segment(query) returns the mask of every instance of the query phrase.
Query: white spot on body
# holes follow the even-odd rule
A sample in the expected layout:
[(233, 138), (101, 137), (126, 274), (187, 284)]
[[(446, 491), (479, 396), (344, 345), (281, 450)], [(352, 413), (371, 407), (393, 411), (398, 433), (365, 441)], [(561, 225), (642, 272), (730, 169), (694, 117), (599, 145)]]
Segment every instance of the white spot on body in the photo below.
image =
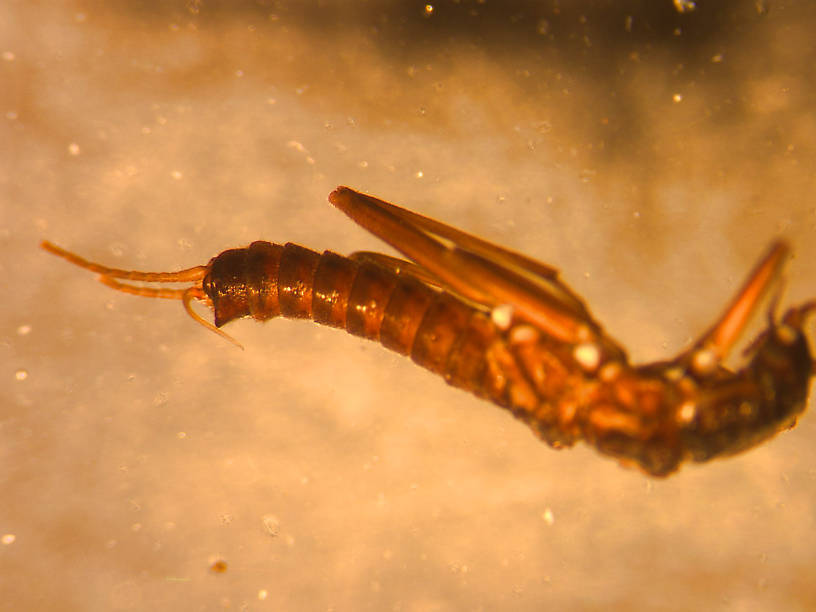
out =
[(494, 308), (491, 312), (491, 319), (496, 326), (503, 331), (509, 330), (511, 324), (514, 312), (513, 306), (505, 303)]
[(696, 373), (703, 375), (712, 373), (717, 365), (717, 359), (715, 353), (709, 349), (700, 349), (695, 351), (692, 357), (692, 367)]
[(691, 401), (685, 401), (679, 408), (677, 413), (677, 417), (680, 422), (685, 423), (690, 423), (695, 417), (697, 413), (697, 408), (695, 403)]
[(573, 357), (586, 371), (594, 371), (600, 363), (601, 357), (600, 349), (595, 343), (589, 342), (578, 344), (573, 350)]
[(599, 376), (604, 382), (610, 382), (617, 378), (620, 374), (622, 370), (620, 363), (613, 361), (604, 365), (601, 369)]
[(531, 326), (527, 325), (517, 325), (512, 328), (510, 332), (510, 344), (522, 344), (535, 342), (539, 337), (537, 330)]

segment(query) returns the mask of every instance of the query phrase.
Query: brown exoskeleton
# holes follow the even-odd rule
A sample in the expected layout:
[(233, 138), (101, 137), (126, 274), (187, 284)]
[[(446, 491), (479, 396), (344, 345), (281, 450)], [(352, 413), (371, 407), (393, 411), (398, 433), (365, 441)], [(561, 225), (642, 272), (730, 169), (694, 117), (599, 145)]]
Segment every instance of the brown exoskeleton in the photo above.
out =
[[(328, 251), (321, 254), (293, 244), (252, 243), (249, 247), (224, 251), (204, 265), (173, 273), (149, 273), (120, 270), (91, 263), (45, 241), (42, 247), (101, 276), (99, 280), (115, 289), (145, 296), (181, 299), (192, 318), (229, 339), (219, 327), (234, 319), (247, 316), (262, 320), (277, 316), (308, 318), (377, 341), (444, 377), (446, 381), (507, 408), (553, 447), (569, 446), (582, 439), (625, 463), (633, 463), (652, 476), (665, 476), (675, 471), (683, 460), (703, 461), (743, 451), (792, 426), (806, 406), (810, 381), (816, 370), (803, 329), (807, 318), (816, 310), (816, 299), (790, 309), (778, 320), (770, 308), (767, 329), (748, 347), (749, 363), (735, 372), (721, 365), (768, 289), (778, 278), (790, 248), (782, 241), (774, 241), (718, 321), (692, 347), (672, 360), (639, 366), (631, 365), (624, 350), (593, 319), (583, 301), (560, 280), (555, 269), (441, 223), (342, 186), (329, 195), (330, 202), (415, 263), (364, 251), (347, 258)], [(194, 283), (184, 290), (129, 285), (119, 280)], [(192, 300), (202, 301), (214, 311), (214, 325), (204, 320), (191, 307)]]

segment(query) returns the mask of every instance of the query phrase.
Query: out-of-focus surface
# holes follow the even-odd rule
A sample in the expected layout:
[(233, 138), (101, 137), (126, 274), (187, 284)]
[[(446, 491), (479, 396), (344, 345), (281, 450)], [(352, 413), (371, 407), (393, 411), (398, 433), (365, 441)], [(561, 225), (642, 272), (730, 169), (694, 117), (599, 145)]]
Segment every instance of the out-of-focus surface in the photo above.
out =
[(786, 300), (800, 300), (816, 294), (814, 6), (811, 2), (702, 1), (683, 14), (668, 0), (604, 2), (343, 2), (36, 2), (8, 0), (0, 16), (0, 270), (4, 292), (0, 333), (0, 608), (19, 610), (458, 610), (625, 609), (804, 610), (816, 607), (813, 577), (816, 491), (816, 419), (810, 410), (797, 428), (742, 456), (686, 469), (664, 482), (646, 478), (584, 448), (553, 452), (507, 414), (458, 390), (372, 343), (305, 322), (233, 323), (226, 329), (247, 347), (242, 352), (188, 320), (178, 303), (120, 295), (36, 247), (43, 237), (110, 266), (165, 271), (205, 263), (221, 250), (264, 239), (338, 251), (388, 250), (325, 203), (331, 188), (346, 183), (552, 263), (638, 361), (674, 355), (714, 319), (771, 237), (784, 233), (796, 247)]

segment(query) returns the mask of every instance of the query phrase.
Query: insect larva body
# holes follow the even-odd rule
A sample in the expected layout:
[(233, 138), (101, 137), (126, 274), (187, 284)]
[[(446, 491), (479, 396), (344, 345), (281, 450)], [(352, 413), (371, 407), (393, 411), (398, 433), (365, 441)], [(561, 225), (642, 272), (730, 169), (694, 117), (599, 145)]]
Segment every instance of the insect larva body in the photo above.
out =
[(497, 330), (486, 315), (443, 291), (437, 291), (409, 276), (400, 275), (373, 263), (355, 261), (328, 251), (321, 254), (294, 244), (281, 245), (258, 241), (245, 248), (225, 251), (211, 261), (201, 287), (212, 303), (216, 326), (220, 327), (233, 319), (249, 316), (261, 321), (277, 316), (312, 319), (317, 323), (344, 329), (354, 335), (381, 342), (387, 348), (411, 357), (414, 362), (442, 376), (452, 384), (480, 395), (496, 390), (496, 385), (485, 382), (487, 349), (498, 336)]
[[(506, 407), (532, 427), (540, 437), (555, 447), (569, 446), (584, 438), (604, 453), (634, 461), (654, 476), (673, 472), (685, 456), (698, 461), (736, 452), (770, 436), (804, 408), (812, 364), (806, 340), (798, 329), (789, 325), (760, 339), (748, 367), (735, 373), (716, 370), (699, 377), (690, 366), (674, 362), (634, 368), (621, 351), (605, 364), (581, 364), (580, 347), (556, 341), (523, 322), (500, 330), (485, 312), (467, 304), (452, 295), (368, 261), (359, 262), (329, 251), (321, 254), (298, 245), (255, 242), (246, 248), (225, 251), (211, 261), (201, 287), (211, 301), (217, 327), (246, 315), (262, 321), (272, 317), (307, 318), (380, 343), (441, 376), (451, 384)], [(591, 342), (584, 349), (595, 350)]]
[[(260, 242), (221, 253), (205, 265), (174, 273), (150, 273), (113, 269), (89, 262), (46, 242), (42, 247), (80, 266), (100, 274), (100, 280), (115, 289), (145, 296), (181, 299), (191, 317), (229, 339), (219, 327), (237, 318), (250, 316), (261, 321), (277, 316), (307, 318), (383, 344), (460, 387), (510, 410), (552, 446), (565, 447), (583, 439), (601, 451), (657, 477), (673, 473), (683, 460), (704, 461), (744, 450), (793, 425), (806, 406), (810, 382), (816, 370), (803, 330), (808, 317), (816, 311), (816, 300), (792, 307), (777, 320), (772, 301), (768, 327), (748, 348), (749, 361), (741, 370), (731, 371), (721, 365), (763, 297), (778, 278), (789, 250), (783, 241), (773, 243), (720, 318), (695, 344), (672, 360), (639, 366), (630, 365), (626, 352), (593, 319), (583, 301), (561, 282), (555, 269), (441, 223), (344, 187), (332, 193), (329, 200), (363, 226), (395, 246), (415, 263), (371, 253), (359, 253), (347, 258), (328, 251), (321, 254), (297, 245)], [(191, 282), (187, 289), (152, 288), (123, 283), (116, 279), (154, 283)], [(191, 309), (192, 300), (202, 301), (214, 310), (214, 327)]]

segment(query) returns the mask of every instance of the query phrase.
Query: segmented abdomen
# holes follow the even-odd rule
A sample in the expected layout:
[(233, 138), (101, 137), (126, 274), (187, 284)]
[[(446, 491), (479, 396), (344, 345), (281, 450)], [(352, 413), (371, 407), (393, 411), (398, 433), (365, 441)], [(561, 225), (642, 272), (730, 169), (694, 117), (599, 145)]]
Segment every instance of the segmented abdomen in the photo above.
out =
[(213, 304), (216, 326), (220, 327), (233, 319), (246, 316), (264, 320), (277, 316), (293, 318), (310, 318), (319, 323), (345, 329), (352, 334), (381, 342), (385, 347), (411, 357), (415, 363), (443, 376), (449, 383), (505, 405), (502, 383), (488, 365), (487, 353), (490, 345), (501, 334), (487, 316), (444, 291), (438, 291), (409, 276), (398, 274), (374, 263), (358, 262), (328, 251), (321, 254), (292, 243), (282, 245), (259, 241), (246, 248), (227, 250), (212, 260), (202, 286)]

